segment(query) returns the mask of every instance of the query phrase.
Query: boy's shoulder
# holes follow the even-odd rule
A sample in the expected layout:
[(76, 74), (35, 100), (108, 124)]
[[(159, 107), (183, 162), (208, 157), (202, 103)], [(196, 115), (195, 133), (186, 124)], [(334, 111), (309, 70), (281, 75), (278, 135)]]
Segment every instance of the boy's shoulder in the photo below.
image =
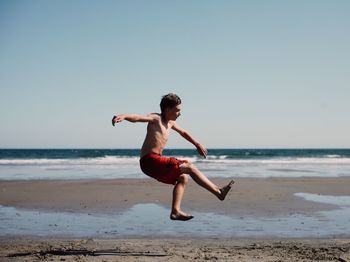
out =
[(156, 121), (160, 121), (161, 119), (161, 114), (157, 113), (151, 113), (147, 115), (150, 117), (151, 117)]
[(156, 118), (160, 118), (161, 116), (161, 114), (157, 113), (149, 113), (148, 116), (151, 116)]

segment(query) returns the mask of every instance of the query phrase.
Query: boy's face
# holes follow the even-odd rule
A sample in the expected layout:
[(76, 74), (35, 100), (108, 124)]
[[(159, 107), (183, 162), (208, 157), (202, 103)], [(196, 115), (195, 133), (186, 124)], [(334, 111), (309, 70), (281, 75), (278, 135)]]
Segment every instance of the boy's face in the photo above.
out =
[(178, 105), (170, 109), (168, 109), (168, 119), (171, 120), (175, 121), (181, 114), (181, 104)]

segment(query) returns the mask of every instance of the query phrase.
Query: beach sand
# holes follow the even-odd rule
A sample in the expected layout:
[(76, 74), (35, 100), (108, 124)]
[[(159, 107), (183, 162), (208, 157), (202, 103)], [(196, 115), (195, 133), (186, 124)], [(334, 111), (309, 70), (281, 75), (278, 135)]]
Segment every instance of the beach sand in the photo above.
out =
[[(200, 238), (192, 237), (159, 239), (151, 235), (146, 238), (120, 239), (59, 239), (49, 236), (44, 238), (23, 236), (0, 237), (0, 261), (33, 261), (37, 260), (72, 261), (178, 261), (195, 260), (200, 261), (207, 260), (230, 261), (350, 261), (350, 239), (275, 239), (261, 238), (257, 239), (223, 238)], [(170, 209), (172, 193), (172, 186), (165, 185), (150, 179), (118, 179), (114, 180), (24, 181), (0, 181), (0, 205), (35, 210), (63, 211), (89, 213), (111, 213), (122, 212), (136, 204), (145, 203), (155, 203)], [(237, 179), (235, 184), (225, 201), (221, 202), (208, 192), (197, 185), (192, 181), (188, 185), (183, 202), (183, 207), (185, 211), (211, 212), (228, 215), (232, 214), (266, 216), (301, 214), (307, 214), (324, 210), (333, 210), (335, 206), (307, 201), (293, 195), (300, 192), (328, 195), (349, 195), (350, 178), (346, 177), (339, 178), (295, 178)], [(224, 185), (228, 179), (212, 179), (217, 185)]]
[(1, 261), (117, 261), (238, 261), (244, 261), (248, 262), (257, 261), (265, 262), (270, 261), (302, 261), (306, 262), (313, 261), (350, 261), (350, 242), (345, 240), (247, 240), (191, 239), (138, 239), (116, 240), (97, 240), (93, 239), (75, 240), (47, 240), (18, 239), (14, 240), (4, 240), (0, 241), (0, 257)]

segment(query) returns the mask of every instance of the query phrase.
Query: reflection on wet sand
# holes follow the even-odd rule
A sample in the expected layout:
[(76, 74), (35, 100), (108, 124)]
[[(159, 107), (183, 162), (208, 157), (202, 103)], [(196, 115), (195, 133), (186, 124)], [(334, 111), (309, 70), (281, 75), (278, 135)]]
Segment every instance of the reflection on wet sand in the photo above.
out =
[(295, 213), (288, 216), (267, 216), (231, 215), (197, 212), (191, 212), (196, 217), (188, 222), (173, 221), (169, 220), (169, 210), (159, 205), (151, 203), (135, 205), (121, 214), (57, 212), (37, 211), (0, 206), (0, 230), (2, 236), (13, 235), (56, 236), (115, 238), (155, 236), (160, 237), (172, 236), (177, 237), (251, 237), (264, 238), (269, 237), (288, 238), (311, 237), (349, 237), (350, 228), (350, 196), (326, 196), (302, 193), (296, 193), (296, 197), (301, 197), (308, 201), (315, 201), (335, 205), (335, 210), (314, 212), (305, 215)]

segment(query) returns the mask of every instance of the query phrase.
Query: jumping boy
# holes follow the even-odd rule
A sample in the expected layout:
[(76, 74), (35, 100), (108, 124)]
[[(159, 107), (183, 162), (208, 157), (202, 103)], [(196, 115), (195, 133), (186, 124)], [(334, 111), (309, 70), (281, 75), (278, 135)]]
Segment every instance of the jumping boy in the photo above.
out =
[(185, 188), (188, 182), (188, 175), (190, 175), (195, 182), (209, 191), (221, 200), (224, 200), (234, 182), (233, 180), (223, 187), (219, 187), (212, 182), (193, 164), (185, 160), (181, 160), (171, 157), (166, 157), (162, 156), (162, 152), (166, 145), (169, 135), (170, 129), (177, 131), (183, 137), (194, 145), (201, 156), (206, 157), (208, 152), (204, 146), (197, 141), (185, 130), (176, 123), (176, 119), (181, 115), (181, 99), (176, 95), (171, 93), (162, 97), (160, 105), (161, 110), (161, 114), (156, 113), (152, 113), (146, 116), (130, 114), (115, 115), (112, 120), (112, 126), (124, 120), (131, 122), (148, 122), (147, 133), (141, 150), (140, 159), (140, 166), (143, 173), (161, 182), (174, 185), (172, 207), (170, 219), (175, 220), (180, 220), (185, 221), (194, 218), (190, 215), (185, 213), (181, 210), (181, 203), (184, 193)]

